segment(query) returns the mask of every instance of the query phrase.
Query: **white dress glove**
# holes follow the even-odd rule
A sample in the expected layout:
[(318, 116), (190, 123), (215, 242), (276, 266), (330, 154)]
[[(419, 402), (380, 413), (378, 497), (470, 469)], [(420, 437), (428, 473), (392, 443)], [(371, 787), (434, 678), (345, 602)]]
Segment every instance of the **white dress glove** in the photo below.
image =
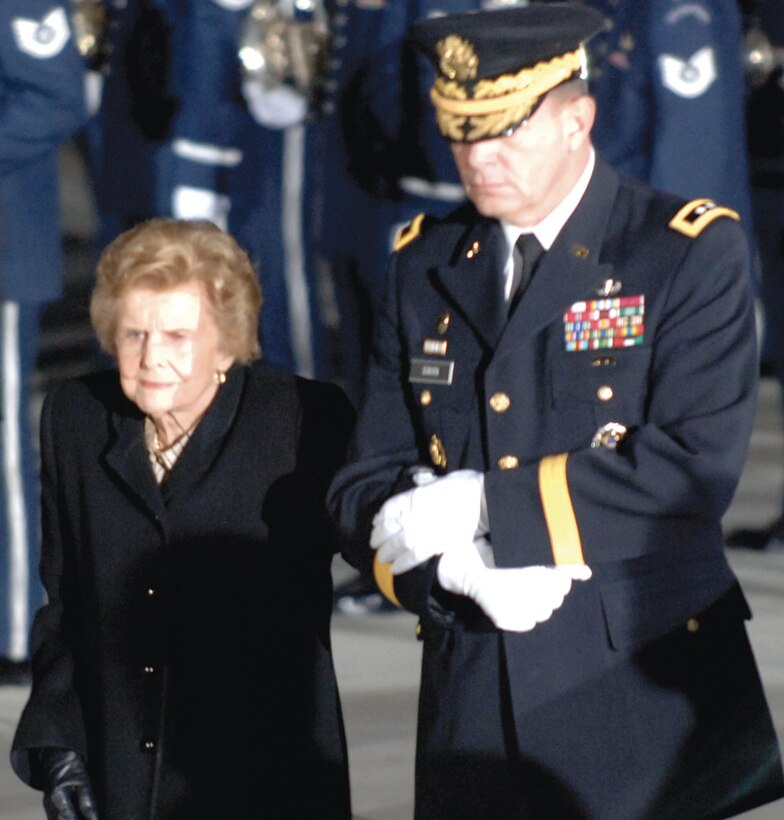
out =
[(309, 104), (307, 99), (296, 89), (283, 85), (277, 88), (261, 89), (257, 83), (247, 82), (242, 84), (242, 92), (252, 117), (258, 124), (275, 129), (281, 129), (296, 125), (304, 121), (308, 113)]
[(532, 630), (537, 624), (547, 621), (555, 610), (561, 606), (574, 581), (590, 579), (592, 572), (587, 565), (576, 564), (503, 569), (489, 568), (483, 561), (477, 544), (464, 541), (441, 557), (437, 571), (439, 583), (448, 591), (469, 597), (476, 602), (497, 628), (508, 631), (523, 632)]
[(401, 574), (460, 543), (470, 542), (488, 529), (482, 518), (483, 502), (483, 474), (473, 470), (459, 470), (433, 480), (421, 478), (415, 488), (396, 495), (386, 501), (374, 518), (369, 546), (377, 550), (378, 561), (391, 564), (392, 574)]

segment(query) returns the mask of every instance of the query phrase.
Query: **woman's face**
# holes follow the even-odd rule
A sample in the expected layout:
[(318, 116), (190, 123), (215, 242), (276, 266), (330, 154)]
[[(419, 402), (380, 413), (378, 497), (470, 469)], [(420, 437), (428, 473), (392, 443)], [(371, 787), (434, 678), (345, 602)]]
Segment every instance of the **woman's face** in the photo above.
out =
[(216, 372), (228, 370), (234, 358), (223, 351), (221, 335), (211, 311), (203, 284), (199, 282), (188, 282), (168, 290), (158, 291), (140, 287), (131, 288), (120, 298), (117, 308), (116, 347), (121, 386), (125, 395), (156, 422), (159, 429), (185, 430), (198, 420), (209, 405), (217, 391)]

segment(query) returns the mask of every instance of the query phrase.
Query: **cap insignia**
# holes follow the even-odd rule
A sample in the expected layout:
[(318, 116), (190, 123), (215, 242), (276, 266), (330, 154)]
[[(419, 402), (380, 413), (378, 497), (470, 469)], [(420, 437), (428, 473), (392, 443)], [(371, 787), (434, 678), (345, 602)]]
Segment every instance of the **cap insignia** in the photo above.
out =
[[(516, 73), (478, 81), (473, 87), (471, 96), (457, 75), (451, 79), (444, 68), (444, 57), (441, 61), (442, 76), (437, 77), (431, 92), (431, 99), (435, 107), (437, 122), (442, 135), (451, 140), (471, 142), (499, 136), (520, 123), (527, 117), (536, 101), (548, 91), (575, 75), (583, 73), (583, 48), (541, 62), (532, 67), (523, 69)], [(444, 44), (451, 39), (466, 43), (452, 34), (438, 45)]]
[(479, 61), (472, 44), (456, 35), (450, 35), (437, 43), (436, 50), (440, 60), (439, 65), (441, 73), (451, 80), (455, 80), (462, 83), (476, 78)]

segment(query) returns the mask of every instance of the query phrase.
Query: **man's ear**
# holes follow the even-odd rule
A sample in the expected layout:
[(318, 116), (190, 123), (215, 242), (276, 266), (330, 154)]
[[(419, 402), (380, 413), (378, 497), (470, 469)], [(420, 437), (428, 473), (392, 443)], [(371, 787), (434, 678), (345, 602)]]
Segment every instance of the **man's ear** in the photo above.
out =
[(589, 138), (595, 120), (596, 108), (595, 100), (590, 95), (581, 95), (569, 101), (564, 110), (566, 133), (572, 149), (576, 149)]

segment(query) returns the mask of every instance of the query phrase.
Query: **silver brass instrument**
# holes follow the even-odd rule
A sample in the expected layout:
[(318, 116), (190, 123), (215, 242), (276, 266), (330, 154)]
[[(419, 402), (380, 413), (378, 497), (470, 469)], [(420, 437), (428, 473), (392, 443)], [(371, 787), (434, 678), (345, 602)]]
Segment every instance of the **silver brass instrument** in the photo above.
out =
[(72, 0), (71, 20), (76, 44), (90, 70), (103, 71), (107, 68), (109, 52), (108, 41), (108, 15), (102, 0)]
[(316, 98), (325, 78), (329, 33), (327, 17), (321, 0), (255, 0), (247, 14), (241, 31), (238, 52), (244, 81), (258, 84), (261, 90), (271, 90), (287, 85), (311, 102)]

